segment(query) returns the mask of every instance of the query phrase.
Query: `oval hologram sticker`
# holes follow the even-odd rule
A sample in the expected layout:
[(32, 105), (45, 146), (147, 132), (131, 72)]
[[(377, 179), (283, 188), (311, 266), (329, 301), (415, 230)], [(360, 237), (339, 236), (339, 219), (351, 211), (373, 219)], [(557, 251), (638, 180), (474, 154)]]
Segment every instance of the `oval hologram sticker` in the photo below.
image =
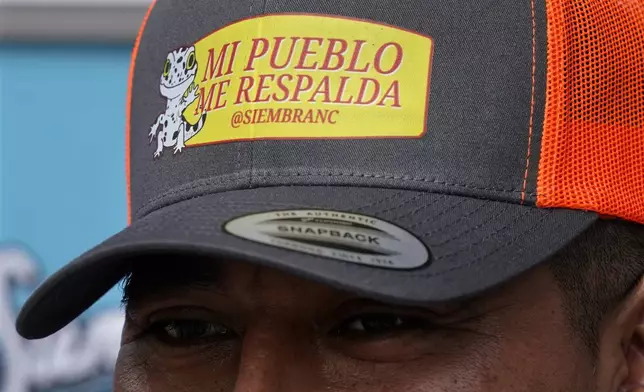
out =
[(245, 216), (232, 220), (224, 225), (224, 230), (229, 234), (252, 241), (281, 248), (353, 263), (391, 269), (413, 269), (423, 266), (429, 261), (430, 255), (424, 244), (412, 234), (402, 228), (376, 218), (362, 215), (335, 211), (319, 210), (289, 210), (260, 213)]

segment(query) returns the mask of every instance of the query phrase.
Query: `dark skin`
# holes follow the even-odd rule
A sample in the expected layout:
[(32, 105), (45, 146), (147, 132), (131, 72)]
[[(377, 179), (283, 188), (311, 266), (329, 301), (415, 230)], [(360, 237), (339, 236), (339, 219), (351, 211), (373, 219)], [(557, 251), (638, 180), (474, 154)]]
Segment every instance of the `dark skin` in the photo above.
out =
[(599, 356), (595, 361), (582, 342), (572, 331), (564, 309), (563, 297), (548, 269), (541, 267), (474, 301), (419, 308), (408, 308), (383, 304), (269, 269), (238, 263), (224, 263), (217, 283), (193, 285), (164, 285), (151, 290), (141, 290), (129, 300), (122, 344), (115, 377), (115, 392), (350, 392), (445, 392), (449, 391), (486, 392), (599, 392), (644, 391), (629, 387), (644, 380), (644, 284), (634, 290), (629, 298), (607, 318), (602, 331)]

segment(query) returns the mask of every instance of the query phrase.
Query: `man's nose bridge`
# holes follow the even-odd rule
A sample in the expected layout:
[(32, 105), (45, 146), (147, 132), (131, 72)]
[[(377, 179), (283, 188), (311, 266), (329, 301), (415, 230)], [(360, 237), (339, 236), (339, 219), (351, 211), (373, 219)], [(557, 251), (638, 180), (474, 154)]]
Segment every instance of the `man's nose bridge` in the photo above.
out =
[(310, 390), (317, 384), (315, 367), (312, 363), (311, 353), (307, 348), (307, 340), (298, 338), (298, 334), (285, 328), (274, 327), (250, 328), (245, 335), (239, 365), (236, 383), (234, 392), (298, 392)]

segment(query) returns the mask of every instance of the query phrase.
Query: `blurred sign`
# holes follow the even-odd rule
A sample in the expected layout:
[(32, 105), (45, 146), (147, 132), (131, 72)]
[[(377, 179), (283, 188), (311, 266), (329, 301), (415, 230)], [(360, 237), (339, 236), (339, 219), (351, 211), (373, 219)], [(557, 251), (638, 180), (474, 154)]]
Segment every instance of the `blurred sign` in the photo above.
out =
[(0, 6), (4, 6), (8, 5), (17, 6), (52, 7), (76, 7), (80, 6), (87, 7), (110, 7), (127, 6), (146, 7), (153, 2), (150, 0), (0, 0)]
[[(45, 278), (82, 253), (126, 226), (124, 112), (131, 45), (0, 45), (0, 74), (2, 78), (0, 89), (0, 220), (0, 392), (110, 392), (112, 385), (112, 372), (119, 347), (123, 318), (119, 290), (112, 290), (94, 306), (66, 328), (47, 339), (36, 341), (22, 340), (15, 331), (14, 321), (20, 307), (28, 296)], [(37, 108), (28, 104), (45, 93), (56, 96)], [(69, 102), (75, 102), (74, 116), (69, 115)]]
[(16, 247), (0, 248), (0, 361), (2, 365), (0, 373), (0, 392), (44, 392), (56, 390), (66, 387), (82, 388), (82, 391), (106, 392), (111, 389), (111, 374), (118, 354), (120, 334), (123, 323), (123, 316), (119, 309), (100, 312), (87, 319), (73, 323), (52, 337), (38, 341), (26, 341), (19, 337), (13, 328), (17, 307), (16, 298), (20, 289), (32, 289), (41, 275), (37, 261), (23, 249)]
[(148, 0), (0, 0), (0, 41), (54, 41), (120, 41), (133, 42), (146, 11), (152, 1)]

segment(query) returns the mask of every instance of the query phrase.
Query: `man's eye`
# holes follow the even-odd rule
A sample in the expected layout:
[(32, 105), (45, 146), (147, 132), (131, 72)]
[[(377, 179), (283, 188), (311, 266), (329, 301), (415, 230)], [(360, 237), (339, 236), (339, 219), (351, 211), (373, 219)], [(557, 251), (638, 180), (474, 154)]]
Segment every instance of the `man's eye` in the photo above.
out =
[(358, 338), (362, 337), (367, 338), (396, 333), (418, 330), (427, 329), (429, 323), (425, 320), (419, 317), (395, 315), (396, 314), (370, 314), (368, 315), (362, 315), (354, 317), (342, 323), (332, 331), (332, 334), (338, 337), (354, 337)]
[(233, 338), (235, 334), (231, 329), (223, 325), (204, 321), (188, 320), (169, 320), (155, 323), (151, 328), (151, 332), (160, 340), (169, 344), (188, 344), (201, 343), (205, 341), (222, 340)]

